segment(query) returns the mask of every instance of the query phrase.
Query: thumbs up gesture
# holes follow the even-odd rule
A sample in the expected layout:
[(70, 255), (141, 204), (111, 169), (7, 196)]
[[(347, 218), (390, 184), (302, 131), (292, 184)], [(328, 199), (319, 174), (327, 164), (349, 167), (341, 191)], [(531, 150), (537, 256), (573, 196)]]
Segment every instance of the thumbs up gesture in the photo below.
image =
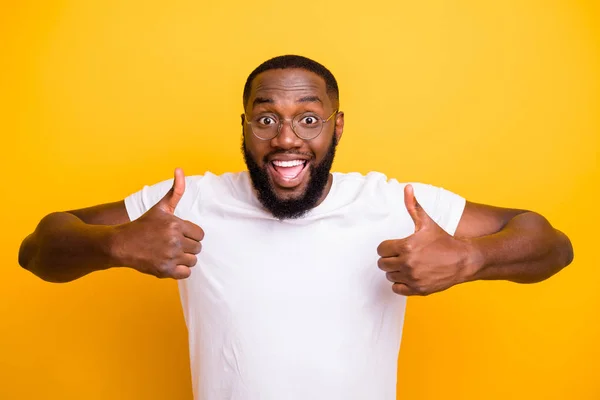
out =
[(119, 258), (123, 265), (160, 278), (184, 279), (190, 276), (192, 267), (197, 263), (197, 255), (201, 250), (201, 241), (204, 236), (203, 230), (192, 222), (183, 220), (174, 215), (175, 210), (185, 191), (185, 178), (182, 169), (176, 169), (174, 181), (172, 187), (161, 200), (137, 220), (119, 226), (114, 240), (118, 242)]
[(403, 295), (426, 295), (444, 290), (452, 286), (467, 280), (468, 272), (468, 250), (467, 243), (455, 238), (444, 231), (425, 211), (420, 205), (414, 195), (414, 190), (411, 185), (407, 185), (404, 190), (404, 198), (405, 206), (415, 225), (415, 233), (405, 238), (393, 240), (386, 240), (379, 245), (377, 251), (379, 256), (378, 267), (385, 272), (388, 280), (393, 282), (392, 289), (395, 293)]

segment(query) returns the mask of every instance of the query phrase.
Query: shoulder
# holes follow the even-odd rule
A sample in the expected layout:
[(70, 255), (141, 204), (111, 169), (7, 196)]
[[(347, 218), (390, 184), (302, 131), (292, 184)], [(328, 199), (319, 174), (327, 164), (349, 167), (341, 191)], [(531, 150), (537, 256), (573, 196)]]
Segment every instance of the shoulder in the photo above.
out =
[(396, 208), (399, 201), (403, 200), (403, 184), (398, 183), (395, 179), (389, 179), (385, 174), (373, 171), (365, 174), (355, 172), (345, 173), (333, 172), (332, 200), (335, 208), (350, 206), (358, 211), (365, 212), (388, 213)]
[(372, 171), (365, 174), (356, 172), (344, 173), (334, 173), (334, 177), (339, 185), (345, 187), (363, 191), (371, 189), (375, 191), (375, 194), (383, 194), (388, 193), (392, 195), (401, 194), (401, 199), (403, 196), (404, 187), (409, 184), (413, 186), (417, 195), (420, 194), (424, 197), (438, 196), (441, 191), (448, 191), (442, 187), (420, 182), (408, 181), (399, 181), (395, 178), (391, 178), (380, 172)]
[(375, 200), (379, 200), (383, 201), (389, 198), (395, 201), (403, 199), (403, 195), (404, 187), (409, 183), (413, 185), (416, 192), (421, 192), (423, 196), (430, 196), (437, 188), (431, 185), (415, 182), (399, 182), (396, 178), (391, 178), (380, 172), (372, 171), (365, 174), (356, 172), (346, 173), (334, 173), (334, 180), (336, 184), (336, 189), (347, 195), (351, 195), (371, 197)]
[(374, 171), (366, 174), (354, 173), (335, 173), (334, 177), (336, 184), (336, 193), (339, 197), (358, 204), (362, 207), (373, 208), (381, 211), (388, 210), (395, 212), (405, 213), (404, 200), (404, 187), (409, 184), (413, 186), (416, 198), (427, 212), (435, 219), (439, 221), (448, 213), (455, 215), (462, 212), (466, 201), (460, 196), (444, 188), (421, 182), (401, 182), (394, 178), (390, 178), (382, 173)]
[(202, 193), (211, 192), (223, 195), (223, 194), (238, 195), (243, 192), (247, 192), (250, 187), (250, 180), (247, 172), (229, 172), (221, 174), (217, 174), (210, 172), (206, 172), (202, 175), (194, 176), (192, 184), (195, 189)]
[[(184, 194), (180, 202), (181, 208), (190, 208), (196, 203), (205, 198), (210, 197), (215, 194), (222, 195), (227, 193), (232, 194), (245, 190), (247, 186), (247, 179), (244, 173), (226, 173), (218, 175), (208, 171), (203, 174), (193, 175), (187, 175), (185, 178), (185, 189)], [(148, 208), (157, 202), (169, 191), (173, 184), (173, 177), (153, 184), (144, 186), (141, 190), (129, 196), (126, 200), (130, 202), (139, 201), (143, 203)]]
[(345, 173), (335, 172), (333, 173), (334, 181), (339, 188), (343, 188), (347, 190), (352, 190), (363, 191), (366, 189), (371, 189), (384, 188), (389, 186), (390, 180), (385, 174), (373, 171), (365, 174), (354, 172)]
[(220, 174), (216, 174), (211, 172), (206, 172), (202, 175), (194, 177), (191, 183), (192, 189), (190, 194), (193, 199), (187, 206), (191, 209), (197, 209), (201, 208), (205, 210), (222, 209), (225, 205), (228, 209), (247, 208), (261, 208), (255, 196), (249, 174), (246, 170), (242, 172), (228, 172)]

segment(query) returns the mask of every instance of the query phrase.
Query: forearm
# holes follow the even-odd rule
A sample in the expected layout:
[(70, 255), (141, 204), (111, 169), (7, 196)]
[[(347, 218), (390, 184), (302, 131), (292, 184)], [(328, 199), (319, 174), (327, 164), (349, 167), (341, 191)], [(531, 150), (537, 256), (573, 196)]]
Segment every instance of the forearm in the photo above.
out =
[(19, 251), (19, 265), (43, 279), (50, 282), (67, 282), (81, 277), (94, 271), (106, 269), (117, 265), (112, 254), (112, 243), (113, 227), (109, 226), (91, 225), (86, 224), (74, 215), (67, 213), (53, 213), (42, 219), (35, 231), (24, 240)]
[(502, 230), (494, 234), (477, 238), (466, 239), (469, 244), (470, 252), (471, 274), (468, 280), (507, 280), (520, 283), (532, 283), (542, 281), (558, 272), (572, 261), (573, 251), (570, 241), (563, 233), (553, 228), (546, 219), (539, 215), (531, 212), (526, 212), (513, 217)]

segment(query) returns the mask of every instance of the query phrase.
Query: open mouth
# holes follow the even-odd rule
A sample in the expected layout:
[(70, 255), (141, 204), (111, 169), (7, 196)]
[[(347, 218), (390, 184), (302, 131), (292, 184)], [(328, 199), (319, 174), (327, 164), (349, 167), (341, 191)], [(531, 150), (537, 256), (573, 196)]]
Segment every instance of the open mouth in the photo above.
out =
[(302, 180), (307, 169), (308, 160), (296, 159), (298, 160), (274, 160), (269, 162), (269, 168), (272, 177), (276, 184), (283, 187), (293, 187), (298, 185)]

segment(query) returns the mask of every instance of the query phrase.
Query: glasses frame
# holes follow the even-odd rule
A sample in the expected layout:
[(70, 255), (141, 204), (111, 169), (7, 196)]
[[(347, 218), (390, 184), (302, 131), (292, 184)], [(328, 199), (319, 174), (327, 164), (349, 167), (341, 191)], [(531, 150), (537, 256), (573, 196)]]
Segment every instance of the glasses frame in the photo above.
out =
[(319, 115), (315, 115), (322, 120), (321, 128), (319, 132), (316, 136), (309, 138), (305, 138), (301, 136), (296, 132), (294, 124), (294, 119), (301, 115), (306, 114), (306, 112), (298, 114), (291, 118), (281, 118), (277, 127), (277, 133), (270, 138), (267, 139), (257, 136), (252, 127), (252, 123), (248, 117), (246, 113), (243, 114), (245, 123), (248, 124), (252, 133), (257, 139), (265, 141), (274, 139), (280, 134), (282, 126), (286, 122), (288, 122), (292, 130), (297, 137), (303, 140), (309, 141), (317, 138), (322, 133), (324, 125), (335, 115), (339, 114), (339, 109), (335, 109), (333, 113), (326, 119), (322, 119)]

